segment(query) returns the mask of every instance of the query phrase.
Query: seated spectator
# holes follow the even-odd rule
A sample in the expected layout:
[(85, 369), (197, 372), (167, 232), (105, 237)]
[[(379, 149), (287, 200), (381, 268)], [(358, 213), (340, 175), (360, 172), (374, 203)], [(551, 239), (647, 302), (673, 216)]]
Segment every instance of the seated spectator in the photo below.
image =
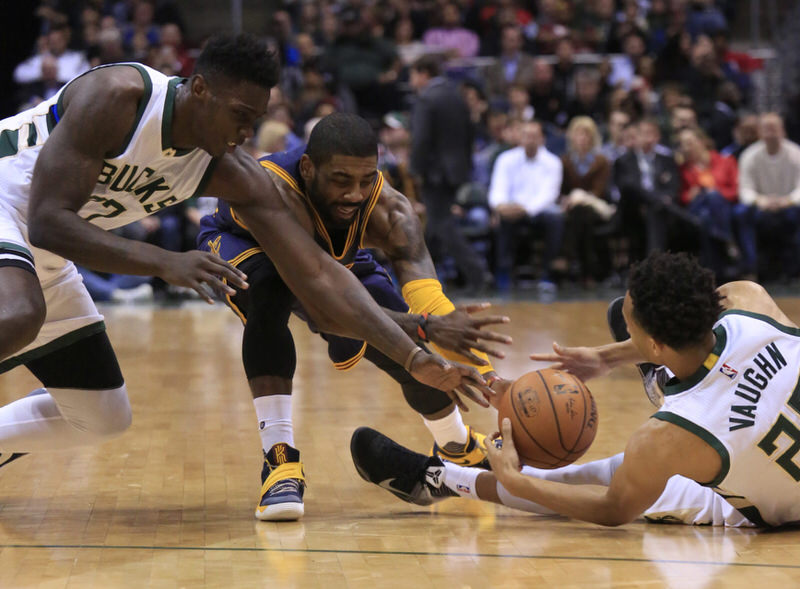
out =
[(635, 31), (627, 34), (623, 40), (623, 54), (614, 58), (611, 62), (612, 69), (607, 82), (612, 86), (618, 86), (629, 90), (636, 74), (637, 65), (641, 57), (645, 55), (646, 51), (646, 41), (642, 33)]
[(162, 45), (169, 46), (173, 48), (180, 66), (177, 71), (177, 75), (184, 77), (190, 76), (193, 70), (195, 60), (190, 55), (183, 41), (183, 36), (181, 30), (177, 24), (173, 23), (167, 23), (162, 26), (160, 30), (160, 41)]
[(680, 155), (684, 161), (680, 168), (682, 183), (680, 202), (698, 221), (700, 229), (700, 262), (711, 269), (720, 277), (724, 277), (726, 257), (734, 257), (738, 255), (733, 238), (732, 218), (734, 205), (738, 199), (738, 170), (736, 162), (732, 157), (725, 157), (709, 147), (710, 140), (698, 129), (686, 129), (680, 132), (679, 137)]
[(509, 126), (509, 118), (506, 112), (498, 110), (490, 110), (487, 116), (487, 129), (488, 139), (484, 146), (473, 151), (473, 158), (472, 181), (487, 190), (489, 186), (492, 172), (497, 156), (502, 152), (514, 146), (509, 142), (507, 130)]
[(508, 25), (502, 28), (501, 47), (501, 53), (498, 59), (486, 70), (486, 80), (487, 92), (490, 97), (505, 96), (510, 85), (520, 85), (529, 90), (533, 84), (534, 74), (534, 58), (522, 51), (523, 43), (523, 36), (522, 29), (517, 25)]
[(21, 110), (34, 106), (40, 102), (48, 99), (55, 95), (63, 85), (57, 78), (58, 66), (56, 58), (49, 54), (44, 54), (40, 61), (42, 70), (39, 80), (23, 85), (18, 94), (17, 103), (22, 105)]
[(722, 155), (731, 156), (739, 161), (741, 154), (751, 145), (759, 140), (759, 119), (757, 115), (753, 114), (745, 114), (739, 118), (733, 130), (733, 142), (723, 148), (720, 152)]
[[(746, 206), (745, 218), (740, 227), (744, 271), (751, 276), (759, 271), (759, 255), (777, 262), (781, 274), (787, 277), (797, 276), (800, 251), (800, 146), (786, 139), (782, 118), (777, 113), (769, 113), (762, 116), (760, 122), (760, 139), (743, 152), (740, 159), (741, 180), (740, 202)], [(759, 244), (770, 246), (764, 251), (759, 251)]]
[(414, 26), (411, 18), (402, 18), (396, 24), (394, 32), (394, 41), (397, 51), (404, 66), (409, 67), (419, 58), (430, 50), (424, 43), (414, 38)]
[(718, 98), (713, 107), (708, 121), (705, 128), (719, 151), (732, 143), (733, 139), (733, 130), (737, 122), (737, 112), (741, 105), (741, 94), (738, 88), (733, 82), (725, 81), (718, 87)]
[(535, 115), (535, 109), (530, 102), (530, 96), (527, 90), (523, 85), (513, 84), (508, 89), (509, 117), (516, 120), (529, 121), (533, 120)]
[(466, 58), (478, 56), (480, 41), (476, 33), (465, 28), (461, 24), (461, 15), (458, 4), (454, 2), (446, 2), (441, 9), (441, 26), (428, 29), (423, 36), (423, 41), (428, 48), (443, 52), (450, 58)]
[(553, 69), (554, 87), (556, 91), (567, 100), (572, 100), (575, 96), (576, 91), (575, 84), (575, 76), (577, 71), (577, 67), (575, 63), (575, 50), (573, 41), (568, 37), (563, 37), (556, 42), (556, 56), (557, 60)]
[(580, 116), (572, 120), (567, 129), (567, 151), (561, 158), (563, 165), (563, 178), (560, 189), (562, 207), (566, 216), (566, 227), (564, 241), (564, 252), (575, 274), (587, 285), (604, 277), (609, 269), (609, 259), (599, 259), (595, 237), (595, 231), (600, 224), (610, 219), (616, 210), (609, 202), (609, 185), (611, 173), (611, 164), (600, 152), (600, 136), (594, 121), (588, 117)]
[(614, 165), (614, 183), (619, 192), (619, 208), (622, 232), (629, 238), (629, 255), (632, 260), (640, 260), (653, 251), (663, 251), (667, 246), (667, 231), (672, 217), (680, 216), (682, 210), (677, 203), (681, 184), (679, 170), (670, 151), (659, 144), (660, 132), (657, 122), (650, 120), (644, 120), (637, 124), (631, 124), (625, 131), (633, 136), (633, 147), (617, 159)]
[(600, 151), (605, 156), (607, 160), (613, 164), (617, 159), (625, 153), (627, 149), (624, 140), (624, 130), (628, 125), (630, 121), (629, 115), (623, 111), (619, 110), (615, 110), (610, 113), (607, 126), (609, 139), (602, 147)]
[(265, 155), (273, 153), (285, 151), (287, 147), (287, 137), (290, 132), (289, 127), (284, 123), (274, 120), (267, 120), (260, 125), (256, 136), (256, 148)]
[(160, 44), (160, 29), (154, 22), (155, 8), (155, 4), (153, 0), (138, 0), (134, 6), (131, 22), (124, 26), (122, 31), (123, 37), (123, 45), (130, 51), (134, 52), (138, 45), (148, 47)]
[(63, 84), (89, 69), (89, 64), (85, 55), (82, 51), (75, 51), (68, 49), (71, 35), (71, 28), (65, 23), (56, 23), (51, 24), (50, 30), (40, 44), (41, 51), (18, 65), (14, 71), (14, 81), (21, 85), (42, 81), (42, 61), (46, 55), (52, 56), (56, 62), (56, 69), (55, 80)]
[(489, 203), (497, 224), (496, 241), (496, 287), (504, 293), (511, 288), (511, 275), (521, 232), (524, 227), (532, 227), (536, 232), (544, 235), (545, 243), (540, 280), (540, 289), (544, 292), (555, 292), (555, 285), (551, 277), (551, 266), (561, 247), (563, 224), (562, 214), (557, 205), (563, 170), (561, 161), (544, 147), (544, 136), (541, 124), (536, 121), (519, 122), (521, 145), (500, 154), (497, 158), (491, 177), (489, 192)]
[(567, 103), (567, 113), (571, 121), (576, 117), (583, 116), (598, 120), (604, 120), (606, 110), (604, 101), (601, 95), (601, 82), (600, 73), (595, 69), (582, 68), (575, 76), (575, 98)]
[(534, 109), (535, 116), (537, 120), (562, 126), (566, 124), (567, 118), (565, 110), (566, 97), (555, 87), (553, 68), (548, 62), (541, 58), (534, 58), (534, 78), (533, 85), (530, 91), (530, 101)]

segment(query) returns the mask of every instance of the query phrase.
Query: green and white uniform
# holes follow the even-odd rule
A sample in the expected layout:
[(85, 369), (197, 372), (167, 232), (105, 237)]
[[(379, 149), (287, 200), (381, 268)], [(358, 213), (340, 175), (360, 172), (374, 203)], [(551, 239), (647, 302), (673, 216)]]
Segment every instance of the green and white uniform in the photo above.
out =
[[(66, 85), (57, 95), (35, 107), (0, 122), (0, 266), (16, 266), (35, 271), (41, 283), (47, 307), (46, 321), (35, 341), (23, 350), (13, 359), (0, 359), (0, 372), (29, 358), (103, 329), (103, 319), (92, 302), (73, 263), (50, 252), (31, 247), (28, 239), (27, 214), (33, 170), (41, 148), (63, 114), (63, 95)], [(132, 67), (138, 70), (144, 82), (144, 92), (139, 104), (136, 120), (120, 152), (107, 155), (90, 199), (79, 211), (79, 216), (104, 229), (111, 229), (131, 223), (202, 192), (216, 161), (202, 149), (176, 150), (170, 142), (176, 89), (183, 79), (168, 77), (148, 67), (131, 63), (103, 67)]]
[(714, 329), (717, 344), (700, 369), (687, 380), (666, 384), (664, 405), (653, 417), (682, 427), (702, 438), (720, 454), (722, 467), (716, 479), (707, 483), (704, 488), (680, 477), (674, 477), (657, 503), (646, 512), (647, 519), (699, 523), (776, 526), (800, 521), (800, 330), (782, 325), (767, 316), (736, 310), (729, 310), (722, 314)]

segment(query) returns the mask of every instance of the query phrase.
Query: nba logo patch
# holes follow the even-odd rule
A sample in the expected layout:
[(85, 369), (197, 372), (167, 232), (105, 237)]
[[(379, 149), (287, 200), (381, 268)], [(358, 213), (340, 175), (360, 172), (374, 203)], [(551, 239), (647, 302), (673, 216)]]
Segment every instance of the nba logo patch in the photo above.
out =
[(732, 367), (725, 363), (724, 363), (720, 369), (720, 372), (731, 379), (733, 379), (738, 375), (738, 371)]
[(468, 485), (464, 485), (460, 483), (456, 485), (458, 493), (459, 492), (469, 494), (470, 492), (470, 488)]

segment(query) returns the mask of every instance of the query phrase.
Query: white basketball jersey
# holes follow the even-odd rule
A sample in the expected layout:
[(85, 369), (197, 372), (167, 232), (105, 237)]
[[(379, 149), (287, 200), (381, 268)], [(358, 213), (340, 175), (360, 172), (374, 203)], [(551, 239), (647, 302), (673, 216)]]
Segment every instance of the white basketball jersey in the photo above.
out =
[(800, 384), (798, 380), (800, 368), (800, 330), (782, 325), (767, 316), (731, 309), (723, 313), (714, 328), (717, 340), (714, 349), (698, 372), (682, 382), (670, 383), (665, 387), (665, 403), (653, 417), (681, 426), (702, 438), (718, 452), (723, 462), (718, 478), (707, 483), (752, 522), (761, 525), (777, 525), (800, 521)]
[[(120, 153), (108, 154), (89, 200), (78, 212), (81, 217), (105, 229), (110, 229), (131, 223), (201, 192), (213, 170), (213, 158), (202, 149), (177, 150), (170, 144), (176, 89), (183, 79), (164, 75), (141, 64), (128, 63), (100, 67), (134, 67), (141, 73), (144, 83), (144, 92), (139, 104), (136, 120)], [(38, 152), (63, 113), (63, 94), (68, 84), (50, 99), (13, 117), (0, 121), (0, 158), (4, 172), (13, 168), (13, 174), (7, 174), (0, 197), (26, 217), (31, 177)]]

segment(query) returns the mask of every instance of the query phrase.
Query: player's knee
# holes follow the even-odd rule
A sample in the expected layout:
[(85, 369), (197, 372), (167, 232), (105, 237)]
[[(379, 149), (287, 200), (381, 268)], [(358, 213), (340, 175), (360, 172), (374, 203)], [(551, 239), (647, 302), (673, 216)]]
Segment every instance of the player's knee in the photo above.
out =
[[(132, 420), (132, 412), (124, 383), (120, 388), (98, 391), (83, 391), (75, 390), (69, 391), (70, 396), (65, 396), (63, 391), (50, 391), (56, 398), (63, 416), (75, 428), (85, 433), (88, 443), (100, 443), (118, 436), (125, 432), (130, 427)], [(75, 402), (80, 394), (82, 398)]]
[(93, 423), (93, 432), (104, 439), (110, 439), (118, 436), (124, 433), (130, 426), (132, 422), (132, 412), (125, 385), (111, 391), (106, 391), (107, 395), (106, 401), (103, 405), (103, 409), (101, 413)]
[(14, 352), (33, 342), (45, 321), (46, 307), (43, 298), (40, 296), (27, 298), (20, 297), (15, 300), (7, 301), (0, 311), (0, 334), (3, 334), (0, 357)]

